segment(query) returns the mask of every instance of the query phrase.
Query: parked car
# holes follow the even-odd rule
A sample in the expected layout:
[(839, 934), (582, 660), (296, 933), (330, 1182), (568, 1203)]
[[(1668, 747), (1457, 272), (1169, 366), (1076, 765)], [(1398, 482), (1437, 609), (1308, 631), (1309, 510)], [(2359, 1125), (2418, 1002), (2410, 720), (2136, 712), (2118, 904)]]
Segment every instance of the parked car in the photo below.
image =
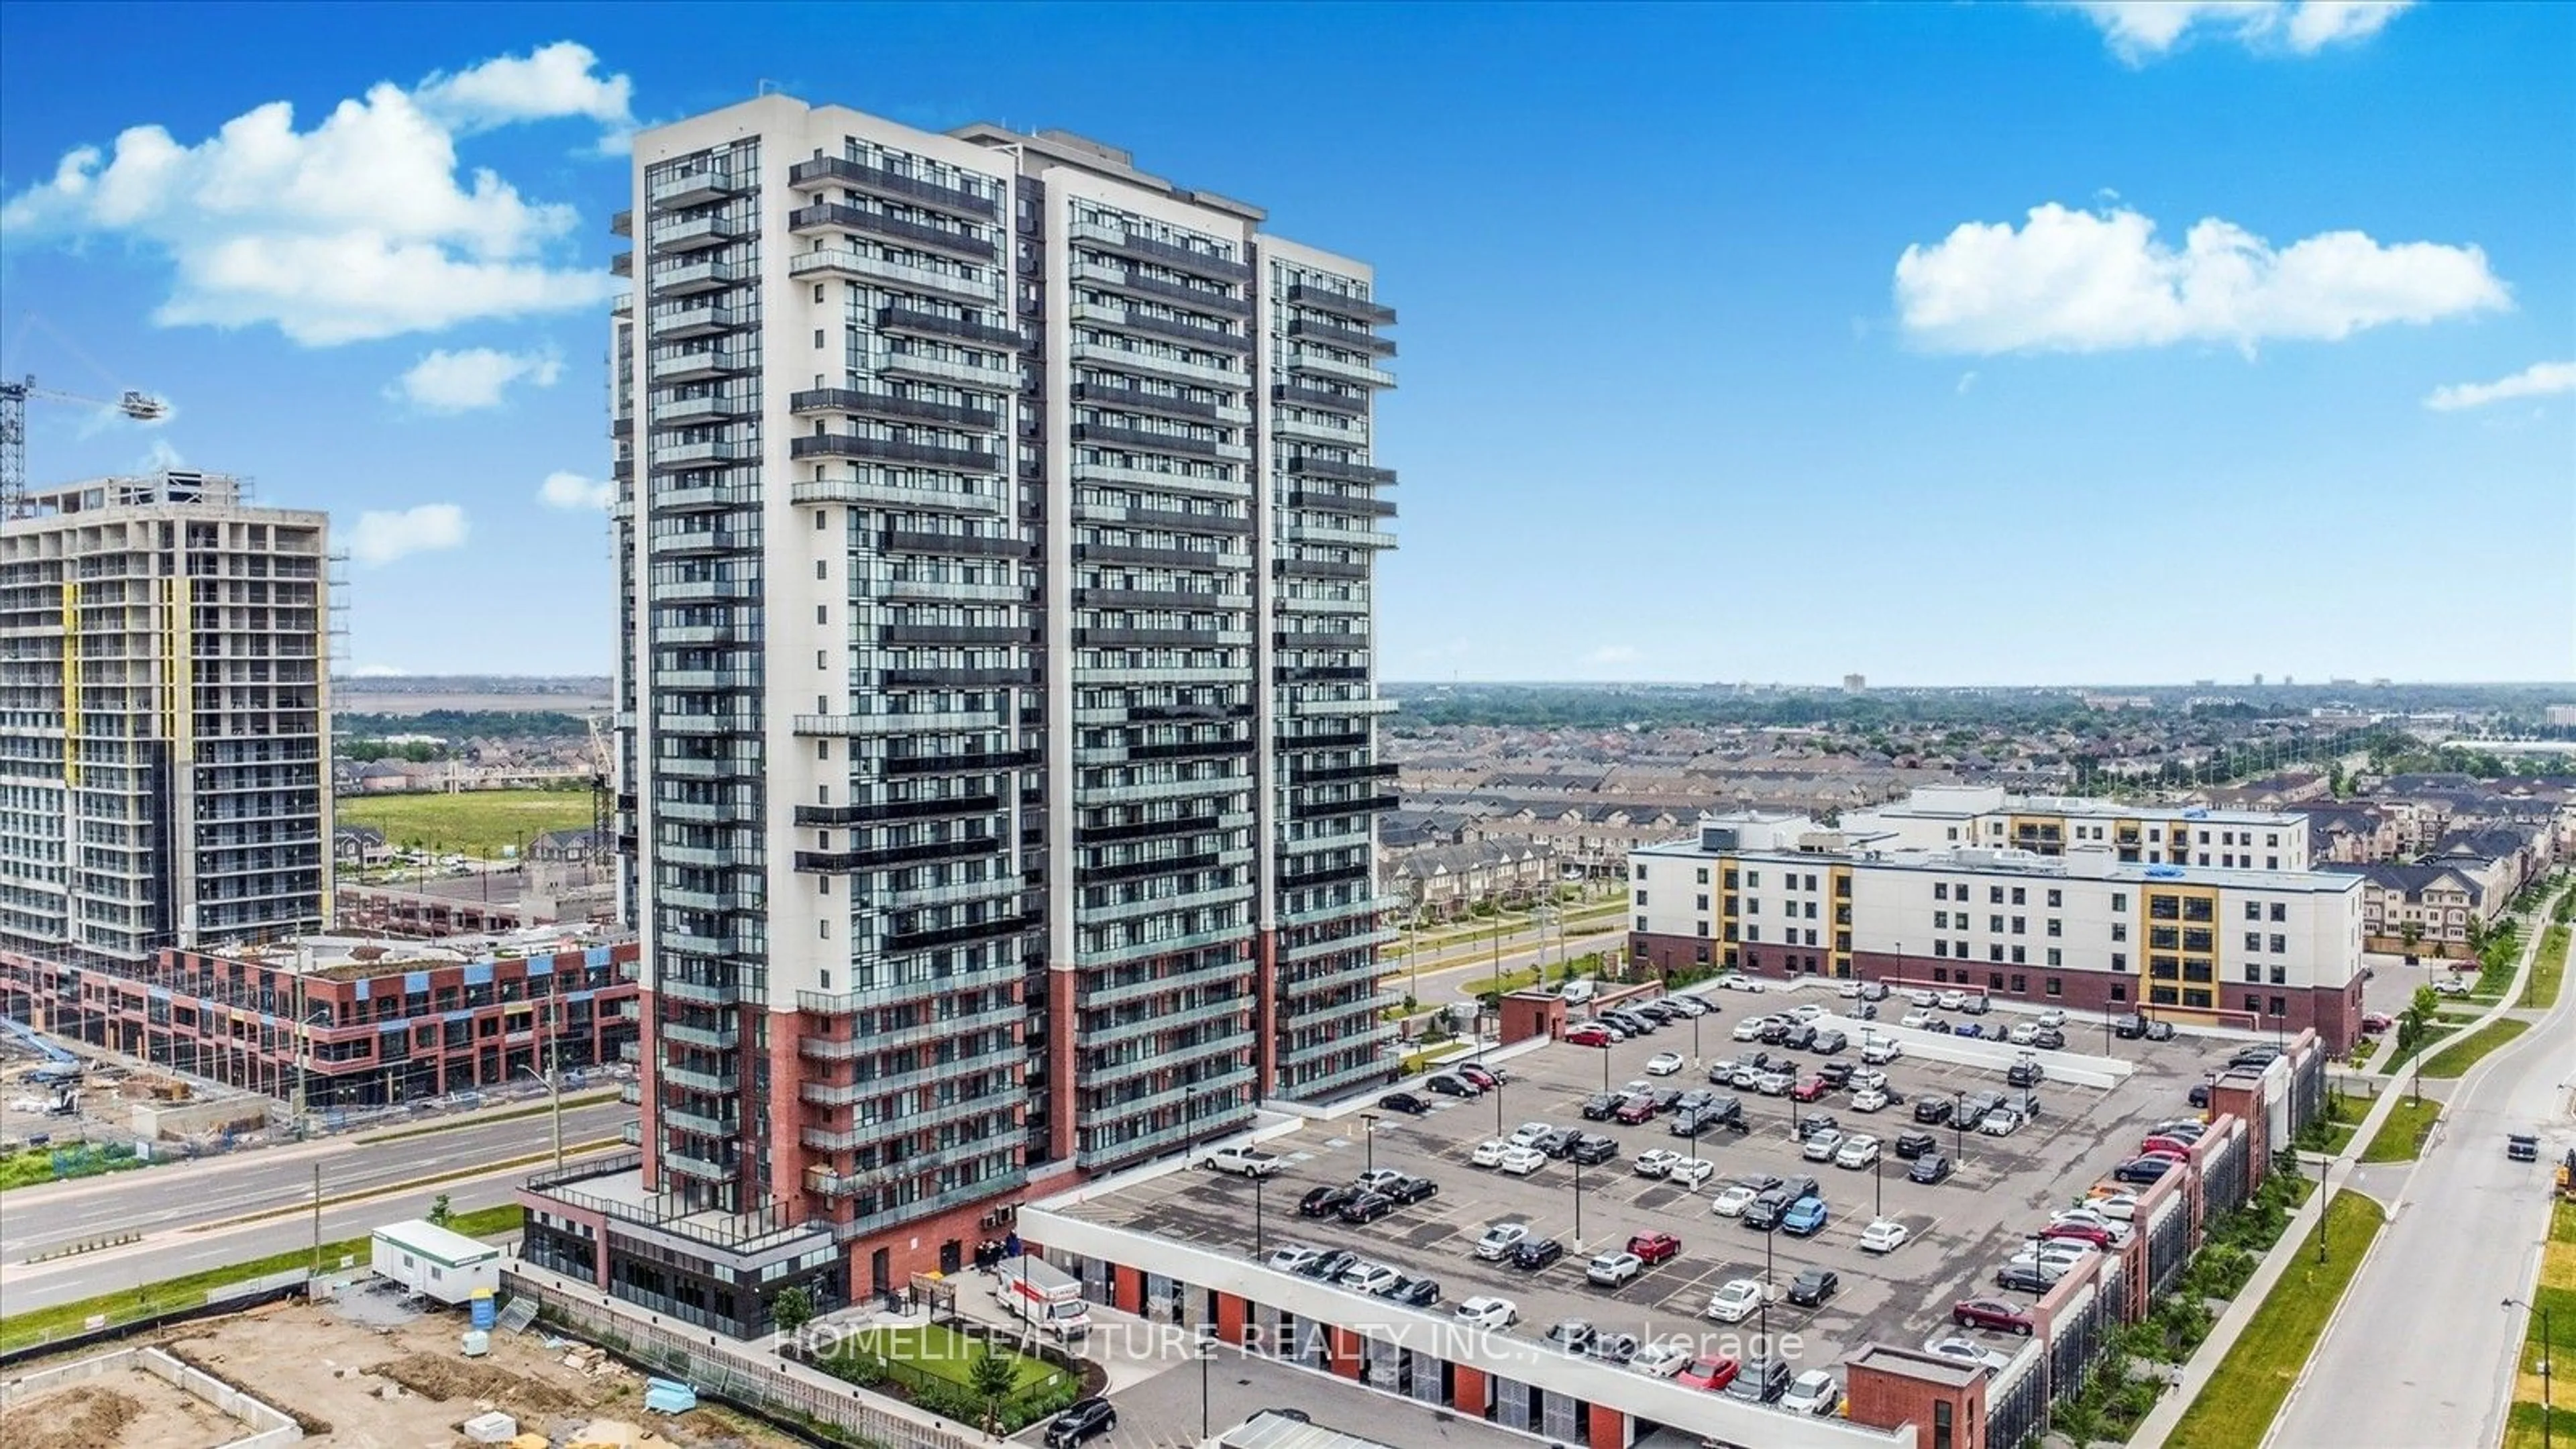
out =
[(1673, 1164), (1665, 1175), (1669, 1182), (1685, 1188), (1695, 1188), (1705, 1182), (1715, 1172), (1715, 1164), (1707, 1159), (1694, 1157), (1686, 1157)]
[(1044, 1435), (1044, 1449), (1072, 1449), (1094, 1438), (1115, 1432), (1118, 1421), (1116, 1410), (1107, 1398), (1093, 1397), (1079, 1400), (1067, 1408), (1050, 1423)]
[(1727, 1282), (1714, 1291), (1703, 1315), (1714, 1321), (1729, 1323), (1741, 1322), (1750, 1317), (1761, 1307), (1766, 1295), (1766, 1288), (1757, 1280), (1738, 1278)]
[(1518, 1322), (1518, 1308), (1511, 1300), (1490, 1296), (1477, 1296), (1461, 1302), (1457, 1307), (1455, 1316), (1463, 1323), (1485, 1330), (1500, 1330)]
[(1821, 1076), (1811, 1076), (1798, 1083), (1790, 1094), (1794, 1100), (1803, 1103), (1812, 1103), (1821, 1099), (1831, 1089)]
[(1727, 1217), (1740, 1217), (1760, 1194), (1760, 1189), (1739, 1183), (1727, 1186), (1714, 1196), (1711, 1210), (1717, 1215)]
[(1806, 1134), (1802, 1154), (1805, 1160), (1815, 1162), (1829, 1162), (1833, 1160), (1843, 1139), (1839, 1129), (1827, 1128), (1819, 1131)]
[(1836, 1028), (1819, 1028), (1812, 1044), (1812, 1050), (1821, 1055), (1836, 1055), (1847, 1049), (1849, 1042), (1847, 1034)]
[(2015, 1263), (2009, 1263), (1996, 1273), (1996, 1284), (2003, 1291), (2044, 1295), (2063, 1275), (2064, 1269), (2051, 1271), (2043, 1267)]
[(1646, 1072), (1652, 1076), (1668, 1076), (1679, 1072), (1685, 1063), (1683, 1057), (1676, 1052), (1664, 1051), (1651, 1056), (1645, 1065)]
[(1939, 1009), (1957, 1011), (1965, 1008), (1969, 997), (1963, 992), (1954, 989), (1937, 992), (1935, 1004)]
[(1650, 1377), (1667, 1378), (1675, 1376), (1693, 1361), (1692, 1351), (1684, 1341), (1668, 1339), (1643, 1344), (1626, 1365), (1631, 1370)]
[(1580, 1319), (1565, 1319), (1553, 1324), (1546, 1330), (1545, 1339), (1567, 1354), (1582, 1355), (1588, 1353), (1597, 1331), (1588, 1321)]
[(2025, 1122), (2020, 1114), (2008, 1108), (2000, 1107), (1983, 1115), (1978, 1124), (1977, 1130), (1980, 1134), (1993, 1137), (2012, 1136)]
[(1603, 1134), (1589, 1133), (1579, 1136), (1567, 1155), (1572, 1161), (1585, 1165), (1598, 1165), (1614, 1158), (1618, 1153), (1617, 1141)]
[(1794, 1236), (1809, 1237), (1822, 1230), (1830, 1219), (1826, 1203), (1820, 1197), (1808, 1196), (1800, 1199), (1789, 1208), (1780, 1221), (1780, 1230)]
[(1431, 1109), (1431, 1105), (1422, 1098), (1409, 1092), (1394, 1092), (1386, 1095), (1379, 1100), (1378, 1106), (1383, 1110), (1414, 1116), (1426, 1115)]
[(1524, 1238), (1511, 1249), (1510, 1263), (1513, 1267), (1524, 1272), (1537, 1272), (1559, 1260), (1564, 1252), (1562, 1243), (1553, 1238)]
[(1561, 1160), (1570, 1157), (1574, 1147), (1584, 1134), (1572, 1128), (1557, 1128), (1531, 1145), (1551, 1159)]
[(1523, 1223), (1499, 1223), (1490, 1226), (1477, 1242), (1473, 1250), (1475, 1258), (1491, 1261), (1502, 1260), (1520, 1242), (1529, 1235), (1529, 1227)]
[(1744, 1226), (1766, 1232), (1776, 1229), (1791, 1203), (1796, 1200), (1782, 1191), (1776, 1190), (1758, 1195), (1739, 1215), (1739, 1220)]
[(1911, 1114), (1917, 1123), (1927, 1125), (1946, 1125), (1953, 1115), (1954, 1105), (1950, 1097), (1917, 1097)]
[(1984, 1329), (2008, 1331), (2027, 1336), (2033, 1332), (2034, 1324), (2029, 1315), (2011, 1303), (1993, 1299), (1978, 1298), (1963, 1300), (1955, 1304), (1951, 1312), (1952, 1322), (1957, 1325)]
[(1471, 1166), (1479, 1168), (1491, 1168), (1499, 1165), (1502, 1155), (1511, 1150), (1511, 1144), (1503, 1139), (1495, 1138), (1480, 1142), (1472, 1151), (1469, 1159)]
[(1581, 1116), (1587, 1121), (1605, 1121), (1611, 1118), (1618, 1104), (1617, 1096), (1604, 1092), (1589, 1094), (1583, 1099), (1580, 1109)]
[(2144, 1038), (2148, 1024), (2143, 1017), (2130, 1015), (2116, 1019), (2113, 1029), (2115, 1037), (2124, 1040), (2136, 1040)]
[(1345, 1270), (1336, 1281), (1340, 1286), (1376, 1296), (1400, 1278), (1398, 1271), (1384, 1264), (1362, 1261)]
[(1625, 1252), (1611, 1252), (1597, 1255), (1586, 1266), (1586, 1278), (1592, 1285), (1616, 1288), (1634, 1280), (1643, 1270), (1644, 1264), (1636, 1254)]
[(1438, 1303), (1440, 1296), (1440, 1286), (1437, 1281), (1426, 1277), (1399, 1277), (1395, 1282), (1380, 1290), (1378, 1296), (1411, 1307), (1428, 1307)]
[(1342, 1274), (1359, 1261), (1357, 1254), (1346, 1250), (1337, 1250), (1325, 1253), (1300, 1270), (1300, 1275), (1328, 1283), (1337, 1281)]
[(1361, 1195), (1361, 1190), (1348, 1185), (1333, 1185), (1312, 1188), (1300, 1199), (1297, 1210), (1302, 1217), (1323, 1217), (1332, 1215)]
[(1752, 1359), (1725, 1388), (1728, 1396), (1744, 1401), (1767, 1404), (1780, 1399), (1786, 1392), (1794, 1375), (1788, 1361), (1774, 1357)]
[(1266, 1265), (1274, 1270), (1303, 1275), (1306, 1268), (1322, 1256), (1320, 1250), (1296, 1245), (1284, 1245), (1271, 1253)]
[(1546, 1155), (1533, 1147), (1507, 1147), (1496, 1164), (1499, 1170), (1509, 1174), (1526, 1176), (1536, 1171), (1548, 1161)]
[(1601, 1332), (1596, 1335), (1589, 1351), (1591, 1357), (1613, 1365), (1625, 1365), (1633, 1359), (1643, 1345), (1635, 1335), (1622, 1332)]
[(1819, 1307), (1839, 1290), (1839, 1276), (1834, 1270), (1811, 1266), (1801, 1271), (1793, 1280), (1786, 1293), (1787, 1300), (1794, 1305), (1809, 1307)]
[(1796, 1023), (1785, 1032), (1781, 1044), (1792, 1050), (1803, 1051), (1812, 1049), (1818, 1034), (1817, 1028), (1810, 1023), (1802, 1021)]
[(1842, 1089), (1851, 1085), (1859, 1069), (1845, 1060), (1822, 1063), (1815, 1074), (1831, 1089)]
[(1686, 1387), (1711, 1391), (1725, 1391), (1740, 1375), (1740, 1363), (1732, 1357), (1713, 1355), (1696, 1358), (1676, 1376), (1675, 1381)]
[(1880, 1144), (1875, 1137), (1864, 1134), (1855, 1134), (1843, 1139), (1833, 1156), (1836, 1167), (1856, 1170), (1866, 1168), (1877, 1162), (1882, 1154)]
[(2208, 1084), (2204, 1083), (2191, 1086), (2187, 1095), (2187, 1102), (2191, 1107), (2205, 1109), (2211, 1105), (2211, 1092)]
[(1444, 1073), (1427, 1078), (1423, 1084), (1424, 1090), (1436, 1094), (1461, 1099), (1471, 1099), (1480, 1095), (1481, 1088), (1464, 1078)]
[(1610, 1031), (1596, 1023), (1585, 1023), (1571, 1027), (1564, 1033), (1563, 1040), (1570, 1045), (1599, 1048), (1607, 1048), (1613, 1041)]
[(1917, 1158), (1907, 1174), (1909, 1181), (1927, 1185), (1938, 1184), (1952, 1175), (1953, 1168), (1949, 1158), (1936, 1152), (1932, 1154)]
[(1903, 1055), (1901, 1043), (1893, 1038), (1873, 1033), (1863, 1042), (1862, 1059), (1866, 1065), (1883, 1065), (1893, 1062)]
[[(2162, 1042), (2174, 1040), (2176, 1030), (2172, 1023), (2159, 1020), (2150, 1020), (2147, 1025), (2145, 1039), (2152, 1042)], [(2364, 975), (2368, 976), (2368, 968), (2364, 967)]]
[(1632, 1168), (1636, 1175), (1655, 1178), (1662, 1178), (1676, 1162), (1682, 1160), (1682, 1154), (1661, 1148), (1653, 1148), (1640, 1153), (1633, 1159)]
[(1820, 1133), (1839, 1130), (1838, 1120), (1830, 1113), (1815, 1113), (1807, 1115), (1796, 1124), (1796, 1136), (1802, 1142)]
[(1337, 1212), (1341, 1221), (1355, 1225), (1373, 1222), (1391, 1213), (1396, 1206), (1394, 1199), (1383, 1192), (1364, 1192), (1342, 1205)]
[(1960, 1009), (1968, 1015), (1985, 1015), (1991, 1010), (1991, 997), (1981, 993), (1971, 993), (1967, 998)]
[(1882, 1254), (1890, 1252), (1903, 1245), (1910, 1237), (1910, 1231), (1901, 1221), (1882, 1218), (1873, 1221), (1860, 1234), (1860, 1247), (1867, 1252)]
[(1898, 1158), (1911, 1161), (1935, 1152), (1937, 1148), (1937, 1140), (1931, 1134), (1919, 1132), (1907, 1132), (1894, 1139), (1893, 1150)]
[(2024, 1059), (2016, 1061), (2007, 1071), (2006, 1078), (2008, 1086), (2025, 1089), (2037, 1086), (2045, 1077), (2044, 1067), (2037, 1060)]
[(1889, 1098), (1886, 1092), (1877, 1087), (1858, 1089), (1852, 1096), (1850, 1106), (1855, 1112), (1872, 1113), (1885, 1109), (1889, 1104)]
[(1644, 1096), (1632, 1096), (1623, 1100), (1613, 1114), (1615, 1120), (1623, 1125), (1640, 1125), (1656, 1116), (1656, 1109), (1652, 1099)]
[(2144, 1185), (2157, 1181), (2176, 1165), (2174, 1158), (2147, 1156), (2124, 1163), (2113, 1171), (2112, 1177), (2120, 1182)]
[(1839, 1384), (1829, 1372), (1822, 1370), (1810, 1370), (1797, 1375), (1778, 1402), (1783, 1410), (1814, 1416), (1826, 1416), (1835, 1413), (1840, 1404), (1841, 1392)]
[(1638, 1257), (1643, 1264), (1651, 1266), (1670, 1260), (1678, 1254), (1682, 1245), (1678, 1238), (1668, 1232), (1652, 1231), (1635, 1234), (1627, 1242), (1626, 1251)]
[(1743, 1018), (1732, 1030), (1731, 1039), (1738, 1042), (1751, 1042), (1760, 1039), (1770, 1024), (1770, 1018), (1759, 1016)]
[(2066, 1037), (2061, 1029), (2044, 1027), (2034, 1037), (2031, 1044), (2041, 1049), (2053, 1051), (2063, 1049), (2066, 1044)]
[(1206, 1160), (1206, 1165), (1213, 1170), (1254, 1178), (1266, 1178), (1275, 1174), (1286, 1164), (1279, 1155), (1246, 1147), (1221, 1147), (1212, 1152)]
[(1437, 1182), (1426, 1177), (1406, 1174), (1380, 1190), (1399, 1205), (1413, 1205), (1437, 1196), (1439, 1189)]
[(1453, 1067), (1451, 1072), (1483, 1090), (1492, 1090), (1509, 1078), (1505, 1069), (1473, 1063), (1466, 1063)]

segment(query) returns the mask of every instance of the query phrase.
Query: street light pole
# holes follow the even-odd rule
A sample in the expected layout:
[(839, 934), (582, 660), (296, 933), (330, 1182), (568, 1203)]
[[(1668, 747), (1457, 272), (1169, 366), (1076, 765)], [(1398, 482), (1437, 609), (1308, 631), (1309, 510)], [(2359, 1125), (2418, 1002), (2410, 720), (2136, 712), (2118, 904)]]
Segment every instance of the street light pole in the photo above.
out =
[(2542, 1343), (2538, 1368), (2543, 1384), (2542, 1449), (2553, 1449), (2552, 1435), (2554, 1414), (2551, 1357), (2554, 1346), (2549, 1309), (2520, 1299), (2508, 1298), (2502, 1301), (2505, 1308), (2522, 1307), (2540, 1319)]
[(1360, 1113), (1360, 1118), (1363, 1124), (1366, 1159), (1366, 1170), (1373, 1174), (1374, 1170), (1374, 1140), (1378, 1119), (1376, 1113)]
[(2318, 1197), (2320, 1205), (2318, 1231), (2318, 1260), (2321, 1265), (2328, 1260), (2328, 1237), (2327, 1232), (2330, 1203), (2327, 1196), (2327, 1177), (2330, 1159), (2322, 1150), (2318, 1157), (2319, 1174)]

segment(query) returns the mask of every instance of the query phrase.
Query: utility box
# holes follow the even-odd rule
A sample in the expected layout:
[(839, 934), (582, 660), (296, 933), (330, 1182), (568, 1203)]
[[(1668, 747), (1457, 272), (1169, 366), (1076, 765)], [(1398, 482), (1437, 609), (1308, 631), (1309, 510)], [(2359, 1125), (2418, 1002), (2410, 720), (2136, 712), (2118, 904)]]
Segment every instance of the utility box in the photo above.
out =
[(374, 1273), (433, 1300), (451, 1306), (468, 1302), (478, 1289), (488, 1294), (497, 1292), (503, 1256), (502, 1249), (421, 1219), (380, 1226), (373, 1231), (371, 1242), (371, 1268)]

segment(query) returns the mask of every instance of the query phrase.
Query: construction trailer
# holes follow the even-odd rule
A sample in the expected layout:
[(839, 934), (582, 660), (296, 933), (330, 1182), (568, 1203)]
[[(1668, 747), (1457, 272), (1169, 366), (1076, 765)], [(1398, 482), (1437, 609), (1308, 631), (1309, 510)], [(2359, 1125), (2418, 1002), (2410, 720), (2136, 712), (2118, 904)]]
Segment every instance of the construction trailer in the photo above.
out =
[(420, 1219), (377, 1226), (371, 1237), (371, 1268), (375, 1274), (440, 1303), (452, 1306), (467, 1303), (478, 1289), (498, 1293), (503, 1249)]

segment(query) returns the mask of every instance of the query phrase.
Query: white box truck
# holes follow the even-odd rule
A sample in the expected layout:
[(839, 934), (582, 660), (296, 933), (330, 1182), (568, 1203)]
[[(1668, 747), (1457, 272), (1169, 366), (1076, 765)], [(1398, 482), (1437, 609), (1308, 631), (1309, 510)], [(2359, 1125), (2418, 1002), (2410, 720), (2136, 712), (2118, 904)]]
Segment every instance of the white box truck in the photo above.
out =
[(450, 1306), (466, 1303), (477, 1288), (498, 1292), (503, 1249), (421, 1219), (378, 1226), (371, 1236), (371, 1268), (374, 1273), (433, 1300)]
[(1079, 1280), (1032, 1253), (999, 1264), (1000, 1299), (1014, 1314), (1067, 1342), (1086, 1336), (1092, 1323)]

